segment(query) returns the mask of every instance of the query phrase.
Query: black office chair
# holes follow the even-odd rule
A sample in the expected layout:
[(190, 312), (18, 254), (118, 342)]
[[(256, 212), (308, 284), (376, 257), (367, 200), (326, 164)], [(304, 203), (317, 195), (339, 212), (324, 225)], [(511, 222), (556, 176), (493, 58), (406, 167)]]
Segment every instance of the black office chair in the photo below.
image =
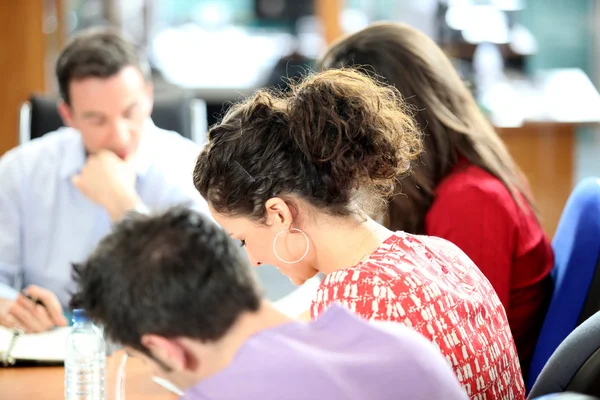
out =
[(530, 399), (553, 393), (566, 392), (571, 392), (593, 396), (600, 397), (600, 311), (588, 319), (574, 330), (558, 347), (552, 355), (542, 370), (534, 384), (529, 395)]
[(593, 397), (576, 393), (568, 393), (565, 392), (561, 393), (551, 394), (544, 396), (540, 397), (530, 400), (600, 400), (596, 397)]
[[(155, 96), (153, 111), (151, 117), (156, 126), (163, 129), (177, 132), (183, 136), (200, 144), (204, 142), (204, 138), (207, 128), (206, 104), (203, 100), (192, 98), (189, 94), (178, 94)], [(65, 125), (57, 111), (57, 99), (33, 95), (21, 106), (19, 123), (20, 144), (38, 138)]]

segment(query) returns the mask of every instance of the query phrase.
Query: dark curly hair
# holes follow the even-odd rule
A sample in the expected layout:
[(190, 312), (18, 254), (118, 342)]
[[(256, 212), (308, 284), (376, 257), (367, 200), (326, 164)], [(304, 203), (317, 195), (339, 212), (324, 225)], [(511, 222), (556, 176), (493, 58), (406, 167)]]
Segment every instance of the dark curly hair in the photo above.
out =
[(420, 136), (396, 89), (379, 83), (356, 71), (339, 69), (326, 71), (306, 78), (285, 93), (262, 90), (247, 100), (233, 106), (219, 123), (212, 127), (208, 134), (208, 142), (198, 158), (194, 173), (194, 182), (197, 189), (217, 212), (232, 216), (243, 216), (262, 221), (265, 215), (265, 202), (271, 197), (300, 198), (320, 210), (336, 216), (347, 216), (355, 210), (356, 205), (368, 212), (372, 212), (374, 204), (383, 204), (392, 193), (395, 179), (409, 170), (411, 162), (421, 150)]

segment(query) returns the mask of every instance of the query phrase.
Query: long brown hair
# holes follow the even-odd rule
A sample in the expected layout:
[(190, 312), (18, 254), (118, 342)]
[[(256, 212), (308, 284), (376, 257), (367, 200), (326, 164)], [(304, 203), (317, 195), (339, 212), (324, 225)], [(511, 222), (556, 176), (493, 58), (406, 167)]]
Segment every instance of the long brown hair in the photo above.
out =
[[(399, 194), (391, 200), (388, 211), (388, 224), (391, 229), (423, 234), (425, 217), (434, 200), (436, 187), (457, 165), (462, 158), (490, 173), (502, 181), (520, 207), (530, 212), (536, 209), (533, 200), (528, 192), (526, 180), (493, 127), (479, 109), (473, 97), (444, 53), (428, 36), (402, 23), (376, 23), (333, 44), (319, 61), (319, 68), (357, 67), (384, 80), (398, 89), (407, 103), (414, 111), (414, 117), (424, 134), (424, 151), (410, 175), (400, 178)], [(523, 197), (529, 207), (523, 204)]]

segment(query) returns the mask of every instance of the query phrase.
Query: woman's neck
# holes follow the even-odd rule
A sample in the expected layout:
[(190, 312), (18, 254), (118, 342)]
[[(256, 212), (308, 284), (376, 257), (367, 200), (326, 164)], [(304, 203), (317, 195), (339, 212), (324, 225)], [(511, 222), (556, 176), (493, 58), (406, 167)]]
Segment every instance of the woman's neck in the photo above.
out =
[(393, 233), (367, 216), (357, 216), (350, 218), (333, 218), (324, 225), (320, 224), (307, 233), (318, 250), (313, 261), (315, 269), (323, 273), (328, 274), (337, 270), (352, 267), (365, 259), (385, 241)]

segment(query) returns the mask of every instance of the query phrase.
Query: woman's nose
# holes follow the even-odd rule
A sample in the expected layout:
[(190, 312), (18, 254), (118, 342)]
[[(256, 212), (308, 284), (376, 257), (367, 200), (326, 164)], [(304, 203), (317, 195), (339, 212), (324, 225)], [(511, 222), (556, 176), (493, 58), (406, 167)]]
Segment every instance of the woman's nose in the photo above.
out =
[(262, 263), (256, 260), (252, 257), (248, 251), (246, 251), (246, 253), (251, 263), (254, 267), (258, 267), (258, 266), (262, 265)]

